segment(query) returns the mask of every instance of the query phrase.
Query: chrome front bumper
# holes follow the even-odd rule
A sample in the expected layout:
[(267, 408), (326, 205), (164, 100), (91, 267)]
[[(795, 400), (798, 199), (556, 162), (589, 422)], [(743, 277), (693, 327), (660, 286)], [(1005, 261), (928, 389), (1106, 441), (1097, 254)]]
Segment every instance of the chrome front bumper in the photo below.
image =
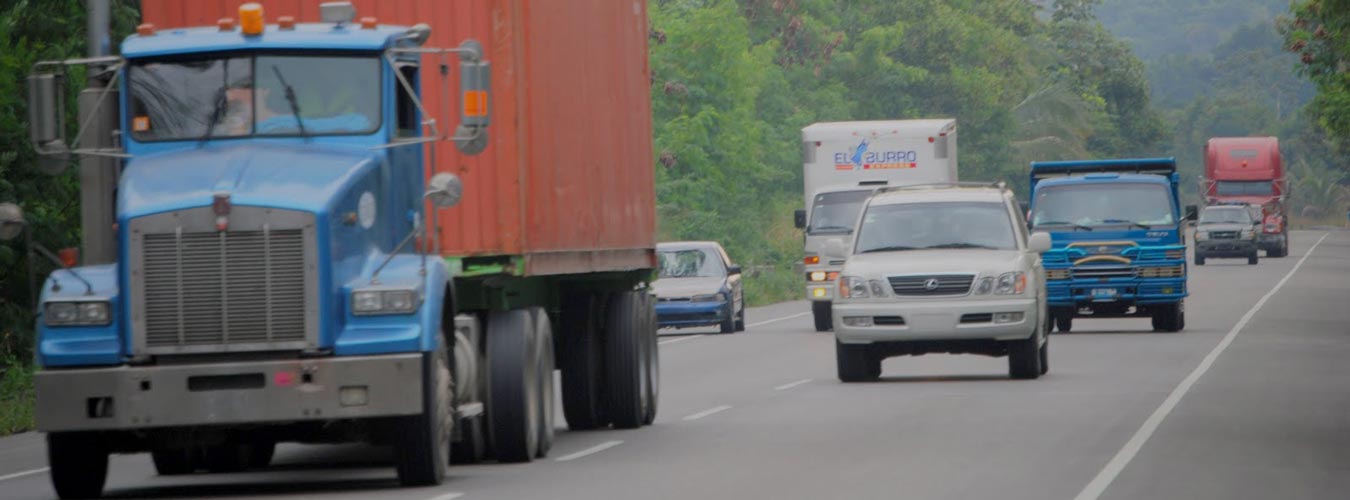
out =
[[(182, 365), (129, 366), (83, 369), (44, 370), (35, 375), (37, 428), (42, 431), (121, 430), (182, 426), (252, 424), (363, 418), (417, 414), (421, 412), (423, 356), (420, 352), (407, 354)], [(354, 394), (365, 388), (364, 405)], [(348, 401), (342, 401), (341, 390), (348, 389)]]

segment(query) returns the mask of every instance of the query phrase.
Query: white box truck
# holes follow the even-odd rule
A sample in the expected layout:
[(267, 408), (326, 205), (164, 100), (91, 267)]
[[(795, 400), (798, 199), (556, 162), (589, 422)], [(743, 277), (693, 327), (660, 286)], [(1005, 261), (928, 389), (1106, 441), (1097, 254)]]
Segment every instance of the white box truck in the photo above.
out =
[(807, 298), (811, 300), (816, 331), (831, 330), (831, 303), (837, 291), (836, 278), (845, 260), (828, 258), (824, 251), (825, 241), (852, 233), (863, 203), (878, 187), (953, 182), (957, 182), (957, 132), (955, 119), (921, 119), (917, 120), (838, 122), (815, 123), (803, 129), (803, 168), (805, 209), (796, 210), (795, 224), (805, 232), (804, 262), (807, 281)]

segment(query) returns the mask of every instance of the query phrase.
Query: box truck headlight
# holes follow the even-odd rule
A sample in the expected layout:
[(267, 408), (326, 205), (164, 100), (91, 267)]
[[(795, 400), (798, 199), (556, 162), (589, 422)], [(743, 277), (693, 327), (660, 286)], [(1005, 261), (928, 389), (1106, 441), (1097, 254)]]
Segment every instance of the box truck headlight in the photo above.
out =
[(97, 326), (106, 325), (111, 322), (111, 310), (110, 303), (106, 301), (54, 301), (44, 304), (44, 323), (49, 326)]
[(353, 291), (351, 298), (351, 307), (354, 315), (378, 315), (407, 314), (415, 312), (420, 305), (421, 298), (417, 291), (412, 289), (367, 289)]

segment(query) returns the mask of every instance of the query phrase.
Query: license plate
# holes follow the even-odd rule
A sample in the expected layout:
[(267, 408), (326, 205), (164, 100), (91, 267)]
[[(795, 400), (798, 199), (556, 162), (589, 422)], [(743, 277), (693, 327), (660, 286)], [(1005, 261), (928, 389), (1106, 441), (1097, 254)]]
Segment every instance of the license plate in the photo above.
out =
[(1091, 290), (1092, 299), (1101, 301), (1106, 300), (1114, 300), (1117, 296), (1117, 290), (1113, 288), (1095, 288)]

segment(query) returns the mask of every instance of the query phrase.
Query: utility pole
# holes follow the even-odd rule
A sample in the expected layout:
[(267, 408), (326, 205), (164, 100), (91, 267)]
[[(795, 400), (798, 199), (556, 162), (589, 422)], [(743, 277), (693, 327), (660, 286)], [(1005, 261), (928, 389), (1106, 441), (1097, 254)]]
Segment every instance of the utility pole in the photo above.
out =
[[(84, 265), (114, 263), (117, 258), (115, 230), (115, 193), (121, 166), (117, 159), (101, 156), (86, 156), (80, 160), (79, 168), (81, 195), (82, 258)], [(88, 142), (79, 146), (83, 148), (108, 149), (116, 147), (115, 132), (118, 128), (117, 89), (107, 89), (112, 76), (104, 67), (91, 66), (88, 75), (87, 87), (81, 91), (78, 101), (80, 123), (94, 115), (83, 140)], [(86, 0), (87, 14), (87, 44), (89, 57), (101, 57), (111, 54), (110, 29), (110, 0)], [(101, 107), (97, 105), (104, 92), (113, 93), (104, 99)]]

